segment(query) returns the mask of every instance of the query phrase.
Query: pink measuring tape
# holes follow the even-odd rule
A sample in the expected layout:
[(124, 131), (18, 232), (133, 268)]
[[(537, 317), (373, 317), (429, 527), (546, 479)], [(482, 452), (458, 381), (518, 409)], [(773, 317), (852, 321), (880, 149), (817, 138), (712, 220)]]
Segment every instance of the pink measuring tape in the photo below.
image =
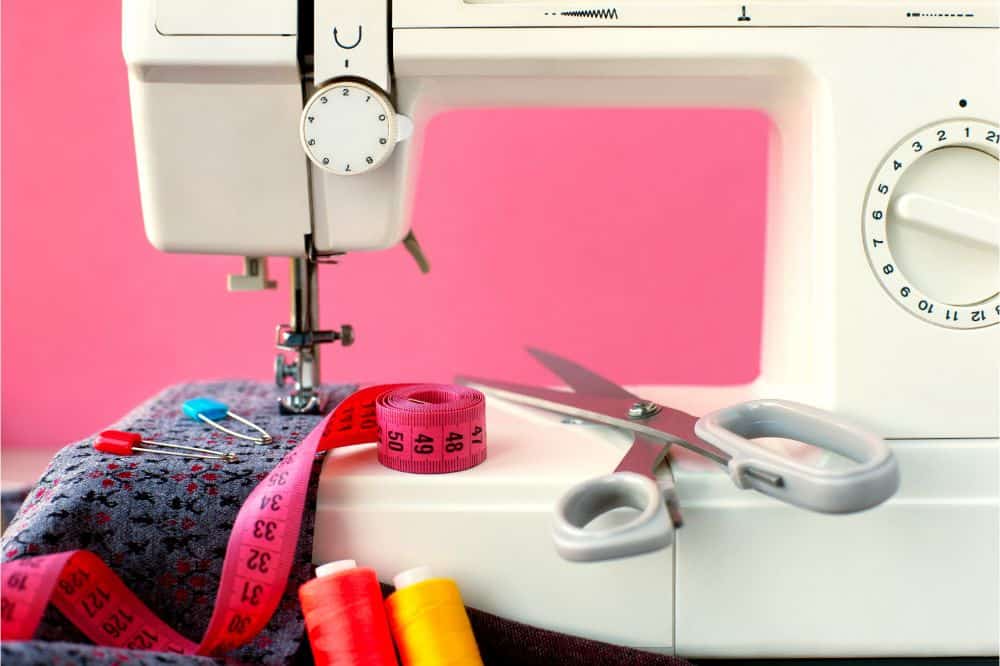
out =
[(379, 424), (378, 459), (384, 466), (400, 471), (416, 473), (444, 473), (465, 470), (481, 463), (486, 457), (485, 422), (485, 396), (479, 391), (465, 387), (433, 384), (409, 386), (385, 392), (376, 400), (376, 411)]
[(454, 471), (471, 467), (486, 458), (483, 394), (465, 388), (437, 385), (394, 384), (369, 387), (356, 392), (339, 405), (255, 487), (238, 512), (228, 543), (212, 617), (200, 643), (194, 643), (172, 629), (140, 601), (101, 559), (89, 551), (77, 550), (14, 560), (3, 565), (1, 627), (4, 640), (28, 640), (34, 635), (49, 600), (97, 645), (204, 655), (221, 656), (251, 640), (266, 625), (279, 604), (288, 581), (303, 515), (312, 461), (317, 452), (379, 440), (379, 459), (392, 468), (419, 473)]

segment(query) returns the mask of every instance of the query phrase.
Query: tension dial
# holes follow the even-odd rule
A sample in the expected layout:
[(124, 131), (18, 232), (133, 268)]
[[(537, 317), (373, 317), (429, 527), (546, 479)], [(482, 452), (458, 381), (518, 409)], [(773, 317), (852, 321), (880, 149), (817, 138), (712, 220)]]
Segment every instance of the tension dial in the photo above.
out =
[(869, 187), (863, 215), (864, 242), (871, 267), (888, 294), (910, 313), (929, 322), (951, 328), (968, 329), (994, 325), (1000, 322), (1000, 162), (998, 156), (1000, 130), (996, 124), (970, 119), (958, 119), (932, 124), (911, 134), (896, 145), (877, 170)]
[(406, 118), (397, 114), (388, 98), (374, 87), (355, 81), (340, 81), (323, 86), (308, 100), (302, 114), (300, 135), (303, 148), (312, 162), (325, 171), (340, 175), (355, 175), (364, 173), (378, 167), (388, 159), (398, 141), (408, 136), (411, 125)]

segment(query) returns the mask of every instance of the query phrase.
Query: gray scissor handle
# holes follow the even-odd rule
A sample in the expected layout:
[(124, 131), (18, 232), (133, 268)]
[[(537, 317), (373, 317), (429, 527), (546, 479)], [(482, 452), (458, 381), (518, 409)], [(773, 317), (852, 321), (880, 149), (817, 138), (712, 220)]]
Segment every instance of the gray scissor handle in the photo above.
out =
[[(599, 561), (631, 556), (654, 551), (670, 545), (673, 541), (673, 525), (667, 510), (663, 492), (653, 479), (633, 472), (619, 471), (574, 485), (559, 501), (554, 512), (553, 536), (557, 551), (564, 559), (578, 561)], [(592, 520), (610, 511), (628, 506), (640, 511), (639, 515), (622, 525), (604, 529), (584, 529)]]
[[(892, 496), (899, 486), (897, 462), (883, 439), (826, 411), (794, 402), (778, 400), (758, 400), (720, 409), (701, 418), (694, 427), (697, 436), (733, 457), (727, 465), (731, 478), (738, 487), (751, 488), (794, 505), (824, 513), (851, 513), (876, 506)], [(750, 440), (757, 437), (780, 437), (799, 441), (831, 451), (852, 460), (855, 464), (840, 470), (823, 469), (801, 463), (762, 447)]]

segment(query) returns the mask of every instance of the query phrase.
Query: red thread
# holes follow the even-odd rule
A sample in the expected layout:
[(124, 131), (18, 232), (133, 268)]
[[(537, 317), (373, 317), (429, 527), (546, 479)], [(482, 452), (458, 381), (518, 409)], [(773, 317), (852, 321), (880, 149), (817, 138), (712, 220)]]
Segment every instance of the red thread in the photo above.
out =
[(396, 666), (397, 663), (378, 581), (373, 569), (355, 567), (347, 570), (317, 578), (299, 586), (299, 596), (316, 666)]

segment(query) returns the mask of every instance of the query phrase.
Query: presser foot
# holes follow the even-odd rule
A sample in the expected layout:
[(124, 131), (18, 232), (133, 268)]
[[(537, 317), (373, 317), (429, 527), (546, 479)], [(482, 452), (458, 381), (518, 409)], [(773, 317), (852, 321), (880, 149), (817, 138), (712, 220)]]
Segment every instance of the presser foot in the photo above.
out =
[[(321, 414), (327, 405), (327, 398), (321, 390), (319, 353), (321, 345), (339, 341), (344, 347), (352, 345), (355, 337), (351, 325), (342, 325), (339, 330), (319, 330), (318, 288), (316, 262), (303, 257), (293, 257), (291, 264), (291, 318), (289, 324), (277, 326), (276, 345), (279, 351), (274, 364), (276, 386), (283, 388), (289, 380), (293, 385), (293, 391), (279, 398), (278, 405), (280, 414)], [(287, 360), (285, 353), (293, 353), (293, 360)]]
[(325, 411), (325, 407), (327, 402), (326, 396), (321, 393), (314, 391), (295, 391), (278, 399), (279, 411), (282, 415), (303, 414), (321, 414)]
[(288, 362), (283, 354), (277, 354), (275, 361), (275, 378), (277, 387), (283, 387), (288, 379), (292, 379), (294, 383), (294, 390), (278, 399), (279, 410), (280, 414), (322, 414), (327, 402), (325, 394), (318, 388), (318, 366), (313, 348), (307, 350), (296, 350), (296, 359)]

